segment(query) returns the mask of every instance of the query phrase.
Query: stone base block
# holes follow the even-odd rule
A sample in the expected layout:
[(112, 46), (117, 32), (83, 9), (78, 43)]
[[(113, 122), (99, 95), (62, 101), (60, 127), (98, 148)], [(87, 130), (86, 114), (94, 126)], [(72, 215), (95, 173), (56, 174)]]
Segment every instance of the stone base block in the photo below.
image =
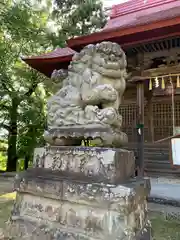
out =
[(17, 197), (12, 214), (11, 223), (7, 232), (16, 239), (38, 240), (43, 239), (52, 239), (56, 240), (65, 239), (106, 239), (133, 240), (138, 238), (142, 240), (141, 235), (145, 233), (148, 225), (147, 208), (147, 202), (146, 200), (150, 190), (150, 184), (148, 179), (133, 179), (125, 184), (117, 185), (97, 183), (88, 183), (85, 181), (73, 181), (69, 178), (64, 179), (64, 177), (47, 174), (46, 170), (42, 170), (41, 174), (35, 176), (33, 170), (29, 171), (21, 176), (16, 183)]
[[(101, 238), (96, 238), (89, 236), (88, 236), (83, 233), (76, 232), (75, 230), (68, 231), (64, 228), (65, 229), (60, 229), (57, 227), (52, 228), (49, 224), (45, 223), (37, 225), (37, 223), (29, 220), (25, 220), (19, 219), (15, 221), (11, 221), (11, 222), (8, 227), (8, 232), (11, 234), (6, 234), (6, 236), (13, 236), (15, 237), (9, 239), (20, 240), (78, 240), (95, 240), (95, 239), (99, 240)], [(152, 240), (151, 229), (151, 227), (147, 226), (135, 236), (134, 237), (130, 237), (127, 235), (122, 237), (117, 237), (113, 236), (105, 235), (103, 239), (107, 239), (107, 240), (111, 239), (113, 240), (117, 239), (122, 240)]]
[(98, 140), (97, 142), (96, 140), (96, 146), (113, 147), (121, 147), (126, 143), (128, 142), (128, 138), (126, 134), (119, 129), (112, 127), (108, 125), (94, 124), (85, 124), (87, 125), (82, 124), (84, 125), (68, 126), (59, 127), (55, 128), (53, 127), (44, 133), (44, 137), (45, 141), (49, 143), (50, 145), (63, 146), (72, 145), (72, 144), (76, 146), (81, 145), (81, 140), (85, 139)]
[(58, 171), (65, 172), (69, 175), (74, 173), (82, 176), (94, 177), (98, 177), (101, 181), (105, 181), (111, 183), (121, 183), (125, 181), (134, 175), (135, 163), (134, 152), (122, 149), (108, 148), (82, 147), (59, 147), (53, 146), (45, 148), (36, 148), (34, 156), (34, 166)]

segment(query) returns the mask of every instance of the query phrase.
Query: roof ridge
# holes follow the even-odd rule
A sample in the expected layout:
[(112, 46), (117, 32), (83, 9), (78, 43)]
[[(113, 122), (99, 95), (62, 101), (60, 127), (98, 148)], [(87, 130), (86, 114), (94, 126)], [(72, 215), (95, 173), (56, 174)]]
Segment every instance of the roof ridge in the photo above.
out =
[(112, 6), (111, 14), (110, 15), (110, 19), (113, 19), (118, 17), (124, 15), (131, 13), (136, 12), (150, 8), (151, 8), (167, 4), (173, 2), (180, 1), (180, 0), (146, 0), (146, 3), (145, 0), (130, 0), (130, 1), (123, 3), (122, 3)]

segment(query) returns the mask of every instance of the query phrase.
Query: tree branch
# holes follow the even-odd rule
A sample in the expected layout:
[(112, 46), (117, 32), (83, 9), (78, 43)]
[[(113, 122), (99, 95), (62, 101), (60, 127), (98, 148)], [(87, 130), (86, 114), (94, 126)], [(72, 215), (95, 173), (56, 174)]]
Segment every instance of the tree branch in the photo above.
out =
[(30, 97), (32, 95), (36, 88), (38, 84), (39, 83), (33, 83), (31, 87), (29, 89), (24, 95), (26, 97)]
[[(0, 102), (0, 108), (1, 110), (5, 110), (9, 111), (10, 107), (4, 103), (3, 102)], [(2, 101), (2, 99), (0, 99), (0, 101)]]
[(10, 91), (4, 82), (2, 82), (2, 85), (4, 89), (8, 92)]
[(0, 128), (3, 128), (7, 130), (8, 132), (10, 128), (7, 124), (2, 123), (0, 123)]
[(11, 95), (12, 93), (13, 90), (14, 92), (14, 89), (12, 85), (11, 84), (7, 84), (9, 83), (9, 79), (7, 75), (8, 74), (3, 73), (3, 77), (1, 74), (0, 76), (2, 76), (2, 78), (1, 83), (2, 87), (7, 94)]

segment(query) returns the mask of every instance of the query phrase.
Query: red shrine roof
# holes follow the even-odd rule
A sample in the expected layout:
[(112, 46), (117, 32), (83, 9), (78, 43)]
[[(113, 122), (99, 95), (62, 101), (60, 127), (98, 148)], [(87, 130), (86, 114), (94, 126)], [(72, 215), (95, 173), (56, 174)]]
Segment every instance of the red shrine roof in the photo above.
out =
[[(123, 3), (112, 6), (110, 17), (110, 19), (113, 19), (118, 17), (124, 15), (131, 13), (140, 11), (152, 8), (153, 7), (158, 7), (163, 5), (169, 3), (175, 2), (177, 0), (133, 0)], [(163, 7), (164, 9), (164, 6)]]
[(72, 59), (72, 56), (77, 52), (67, 47), (65, 48), (58, 48), (51, 52), (40, 55), (39, 56), (23, 57), (22, 60), (26, 62), (28, 65), (49, 77), (50, 77), (52, 72), (54, 69), (67, 68), (69, 64)]
[(81, 36), (67, 41), (69, 47), (61, 49), (59, 48), (52, 52), (38, 56), (33, 57), (23, 58), (23, 60), (33, 68), (44, 74), (49, 77), (54, 69), (67, 68), (75, 52), (72, 48), (78, 51), (88, 44), (93, 43), (104, 41), (111, 41), (119, 43), (124, 49), (137, 44), (151, 41), (180, 35), (180, 0), (131, 0), (131, 1), (113, 6), (111, 11), (110, 18), (106, 25), (101, 31), (90, 34), (92, 35)]
[(75, 38), (68, 41), (68, 46), (74, 49), (78, 49), (78, 50), (87, 44), (91, 43), (95, 43), (100, 41), (107, 40), (114, 41), (120, 43), (122, 46), (131, 45), (138, 42), (147, 41), (150, 39), (156, 39), (176, 34), (179, 35), (180, 31), (180, 0), (132, 0), (127, 2), (113, 6), (111, 11), (110, 18), (105, 27), (99, 32), (94, 33), (90, 35)]
[(180, 16), (180, 1), (174, 0), (147, 0), (146, 2), (143, 0), (134, 0), (123, 4), (115, 5), (112, 9), (111, 16), (110, 14), (110, 19), (104, 29), (104, 30), (116, 28), (127, 28), (139, 25), (142, 25), (162, 20), (171, 19), (177, 17), (175, 16)]
[(54, 50), (54, 51), (39, 55), (40, 56), (34, 56), (21, 58), (24, 60), (25, 58), (25, 60), (40, 59), (49, 59), (62, 57), (71, 56), (75, 54), (77, 52), (73, 50), (72, 49), (67, 47), (65, 48), (58, 48)]

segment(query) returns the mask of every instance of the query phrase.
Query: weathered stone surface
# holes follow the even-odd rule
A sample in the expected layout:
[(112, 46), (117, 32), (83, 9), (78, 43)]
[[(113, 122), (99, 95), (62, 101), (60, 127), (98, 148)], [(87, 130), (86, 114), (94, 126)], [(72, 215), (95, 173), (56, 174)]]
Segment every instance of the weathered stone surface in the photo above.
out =
[(53, 174), (49, 175), (49, 172), (43, 169), (37, 172), (31, 169), (24, 173), (16, 182), (16, 186), (15, 190), (21, 193), (30, 193), (30, 194), (52, 199), (65, 201), (69, 201), (73, 203), (84, 204), (98, 207), (100, 204), (106, 208), (110, 206), (113, 210), (120, 209), (120, 205), (124, 206), (132, 200), (131, 206), (129, 206), (129, 212), (134, 211), (132, 210), (138, 206), (136, 205), (140, 200), (145, 201), (140, 197), (144, 196), (148, 196), (150, 189), (150, 183), (149, 179), (140, 180), (132, 179), (128, 181), (124, 184), (118, 185), (108, 184), (100, 182), (90, 182), (86, 178), (74, 181), (70, 176), (63, 177), (57, 173), (57, 175)]
[(68, 172), (71, 173), (77, 173), (83, 176), (98, 177), (103, 180), (106, 180), (110, 183), (119, 183), (124, 181), (128, 179), (133, 176), (135, 167), (135, 163), (134, 152), (125, 150), (124, 149), (88, 147), (56, 147), (51, 146), (44, 149), (38, 149), (35, 155), (34, 162), (35, 167), (44, 167), (45, 169), (49, 169)]
[[(6, 232), (6, 236), (13, 236), (13, 240), (17, 240), (21, 239), (26, 240), (72, 240), (86, 240), (101, 239), (89, 236), (83, 233), (78, 233), (80, 232), (69, 230), (71, 231), (67, 231), (67, 229), (63, 228), (60, 231), (59, 228), (54, 226), (54, 229), (51, 225), (51, 229), (47, 223), (39, 223), (39, 225), (36, 223), (26, 219), (26, 220), (19, 219), (11, 222), (10, 227), (8, 232)], [(150, 236), (151, 236), (150, 227), (148, 222), (145, 227), (136, 235), (138, 236), (132, 237), (132, 238), (125, 234), (123, 238), (107, 235), (104, 236), (103, 239), (109, 239), (116, 240), (114, 239), (125, 240), (152, 240)]]
[(33, 165), (34, 169), (36, 167), (42, 167), (43, 169), (44, 165), (44, 162), (46, 154), (46, 148), (42, 147), (43, 148), (35, 148), (34, 153), (33, 161)]
[[(119, 113), (118, 110), (121, 103), (121, 98), (125, 90), (126, 84), (125, 80), (127, 76), (126, 69), (127, 63), (125, 53), (118, 44), (110, 42), (103, 42), (95, 45), (88, 45), (79, 53), (75, 54), (68, 68), (68, 73), (65, 74), (64, 71), (59, 70), (55, 70), (52, 75), (52, 79), (59, 88), (56, 93), (48, 101), (47, 107), (48, 109), (48, 130), (45, 134), (45, 140), (52, 145), (74, 145), (77, 138), (91, 137), (92, 138), (99, 137), (102, 141), (104, 146), (120, 146), (127, 141), (127, 135), (121, 131), (122, 121), (122, 117)], [(84, 133), (78, 130), (81, 129), (84, 128), (88, 130), (96, 128), (100, 129), (103, 128), (108, 129), (102, 133), (98, 131), (94, 135), (87, 130), (85, 135)], [(69, 130), (73, 127), (78, 129), (74, 131), (74, 135), (69, 134)], [(67, 127), (66, 132), (63, 136), (63, 131), (60, 127)]]
[[(94, 146), (101, 147), (121, 147), (123, 144), (128, 142), (128, 139), (126, 134), (120, 130), (112, 127), (106, 126), (102, 126), (93, 124), (89, 125), (83, 125), (79, 126), (77, 125), (70, 128), (68, 127), (61, 127), (49, 129), (49, 131), (44, 133), (44, 137), (51, 145), (64, 146), (80, 146), (82, 140), (87, 140), (91, 139), (91, 142), (96, 145)], [(53, 135), (53, 139), (51, 139), (52, 137)]]
[[(47, 175), (42, 182), (42, 177), (37, 177), (33, 180), (33, 175), (26, 178), (26, 175), (18, 182), (19, 186), (19, 192), (13, 214), (12, 215), (12, 220), (18, 225), (17, 221), (23, 220), (32, 222), (38, 228), (46, 224), (46, 228), (50, 233), (57, 231), (61, 232), (61, 238), (63, 234), (77, 234), (79, 238), (100, 239), (104, 239), (104, 237), (115, 239), (126, 239), (126, 235), (131, 236), (129, 239), (134, 239), (134, 236), (146, 225), (148, 220), (147, 215), (147, 207), (146, 198), (150, 190), (149, 187), (149, 180), (132, 180), (122, 185), (111, 185), (96, 183), (73, 182), (69, 179), (64, 180), (55, 178), (54, 179), (51, 184), (47, 180)], [(36, 236), (34, 239), (41, 239)], [(50, 184), (52, 188), (46, 186)], [(54, 192), (54, 188), (59, 191)], [(48, 238), (52, 240), (57, 238)], [(47, 193), (47, 188), (50, 191)], [(33, 188), (33, 182), (35, 183)]]

